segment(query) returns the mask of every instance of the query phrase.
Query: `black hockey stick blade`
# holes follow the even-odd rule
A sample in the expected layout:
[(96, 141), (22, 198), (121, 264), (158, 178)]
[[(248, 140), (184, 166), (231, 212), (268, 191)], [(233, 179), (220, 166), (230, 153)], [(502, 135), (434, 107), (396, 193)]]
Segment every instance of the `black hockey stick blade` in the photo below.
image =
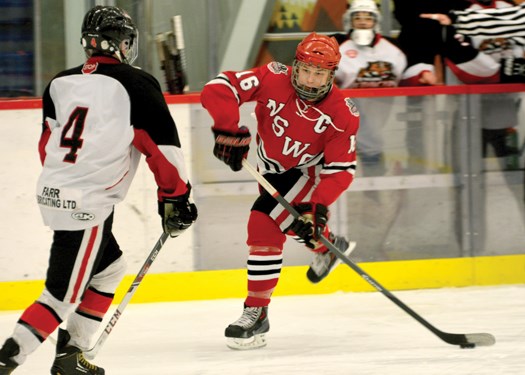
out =
[(395, 304), (432, 332), (446, 343), (453, 345), (458, 345), (463, 348), (472, 348), (476, 346), (489, 346), (494, 344), (495, 340), (494, 336), (488, 333), (458, 334), (444, 332), (438, 329), (426, 320), (384, 287), (344, 254), (327, 239), (321, 236), (321, 242), (335, 255), (357, 273), (378, 291), (387, 297)]
[(440, 333), (446, 336), (446, 338), (440, 337), (445, 341), (451, 344), (459, 345), (462, 348), (473, 348), (477, 346), (489, 346), (494, 345), (496, 341), (494, 336), (488, 333), (457, 334), (453, 334), (442, 332)]
[[(321, 235), (320, 242), (328, 248), (328, 250), (336, 256), (358, 274), (378, 291), (387, 297), (395, 304), (432, 332), (446, 343), (453, 345), (458, 345), (463, 348), (473, 348), (477, 346), (489, 346), (494, 344), (495, 340), (494, 336), (488, 333), (460, 334), (456, 334), (444, 332), (438, 329), (426, 320), (379, 283), (355, 263), (351, 260), (325, 237)], [(294, 218), (298, 218), (300, 215), (294, 207), (284, 198), (279, 193), (245, 158), (242, 162), (244, 168), (256, 179), (259, 184), (283, 206)]]

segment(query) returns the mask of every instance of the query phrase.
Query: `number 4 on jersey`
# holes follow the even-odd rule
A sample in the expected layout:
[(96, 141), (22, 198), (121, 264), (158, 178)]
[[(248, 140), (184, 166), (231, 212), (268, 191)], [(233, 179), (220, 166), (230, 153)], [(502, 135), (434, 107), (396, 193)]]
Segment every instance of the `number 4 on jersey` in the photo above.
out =
[(77, 151), (82, 147), (83, 141), (81, 137), (84, 127), (85, 120), (88, 112), (88, 108), (82, 107), (76, 107), (72, 112), (61, 134), (60, 147), (71, 149), (64, 157), (63, 161), (75, 164), (77, 157)]

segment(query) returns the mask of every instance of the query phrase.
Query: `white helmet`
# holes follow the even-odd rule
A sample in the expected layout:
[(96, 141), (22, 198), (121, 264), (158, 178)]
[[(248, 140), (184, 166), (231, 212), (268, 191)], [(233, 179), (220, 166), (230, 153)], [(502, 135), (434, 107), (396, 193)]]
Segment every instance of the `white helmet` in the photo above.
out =
[(342, 17), (344, 31), (348, 33), (352, 29), (351, 16), (354, 12), (368, 12), (375, 16), (376, 20), (374, 31), (379, 33), (380, 27), (381, 15), (377, 6), (376, 2), (373, 0), (352, 0), (349, 7)]

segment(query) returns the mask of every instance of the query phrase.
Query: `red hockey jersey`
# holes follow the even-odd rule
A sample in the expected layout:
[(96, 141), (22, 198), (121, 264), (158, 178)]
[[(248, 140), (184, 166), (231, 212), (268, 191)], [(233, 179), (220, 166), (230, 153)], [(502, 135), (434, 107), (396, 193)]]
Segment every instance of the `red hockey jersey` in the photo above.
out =
[(351, 99), (343, 96), (342, 92), (334, 86), (324, 99), (315, 103), (303, 101), (297, 95), (291, 81), (292, 68), (277, 62), (272, 62), (267, 65), (249, 70), (237, 72), (230, 71), (224, 72), (206, 84), (201, 93), (201, 101), (214, 120), (214, 128), (234, 133), (238, 131), (240, 117), (238, 108), (245, 102), (256, 101), (255, 114), (257, 121), (257, 164), (261, 173), (282, 173), (292, 168), (304, 168), (316, 165), (321, 165), (320, 180), (312, 196), (312, 201), (326, 205), (333, 203), (342, 192), (346, 190), (352, 181), (356, 168), (356, 136), (359, 125), (359, 112)]

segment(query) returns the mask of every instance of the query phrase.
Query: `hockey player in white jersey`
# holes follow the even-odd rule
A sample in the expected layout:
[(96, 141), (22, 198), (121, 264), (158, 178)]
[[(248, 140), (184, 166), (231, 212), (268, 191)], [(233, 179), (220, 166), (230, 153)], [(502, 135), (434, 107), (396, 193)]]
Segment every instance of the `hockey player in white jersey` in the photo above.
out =
[(138, 52), (138, 31), (128, 14), (120, 8), (109, 6), (96, 6), (87, 13), (83, 21), (81, 42), (88, 58), (83, 65), (61, 72), (51, 80), (43, 95), (43, 124), (39, 148), (43, 170), (38, 180), (36, 196), (44, 221), (54, 232), (44, 290), (38, 299), (23, 312), (12, 333), (0, 350), (0, 374), (10, 374), (63, 323), (65, 329), (59, 329), (55, 358), (50, 372), (55, 375), (90, 374), (105, 374), (103, 369), (88, 362), (83, 355), (110, 305), (117, 287), (125, 271), (125, 264), (118, 244), (112, 233), (113, 211), (115, 205), (124, 199), (135, 173), (141, 153), (145, 155), (158, 187), (158, 204), (163, 230), (173, 236), (178, 236), (197, 219), (197, 210), (190, 198), (191, 186), (185, 170), (181, 146), (175, 125), (156, 79), (151, 75), (131, 66)]
[[(353, 0), (343, 16), (343, 25), (347, 34), (344, 40), (339, 39), (340, 43), (341, 62), (335, 76), (336, 82), (340, 88), (370, 88), (397, 87), (407, 63), (404, 53), (395, 45), (382, 36), (379, 29), (380, 13), (376, 3), (372, 0)], [(383, 126), (386, 122), (392, 107), (393, 97), (385, 97), (372, 100), (354, 99), (361, 115), (361, 123), (357, 149), (365, 174), (383, 174)]]

